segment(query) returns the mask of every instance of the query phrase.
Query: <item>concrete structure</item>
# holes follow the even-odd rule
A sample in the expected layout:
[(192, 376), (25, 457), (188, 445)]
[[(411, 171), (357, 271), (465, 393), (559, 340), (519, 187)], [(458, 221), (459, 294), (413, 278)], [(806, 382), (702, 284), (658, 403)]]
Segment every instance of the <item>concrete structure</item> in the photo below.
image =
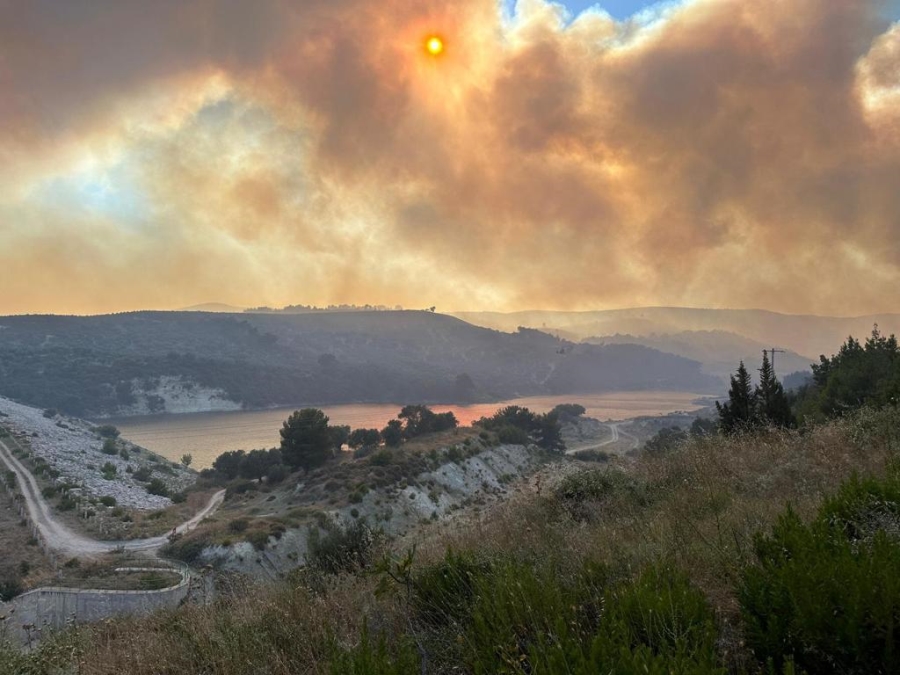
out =
[(27, 645), (36, 642), (50, 633), (76, 623), (93, 622), (119, 616), (145, 614), (162, 609), (177, 607), (189, 594), (191, 578), (188, 568), (168, 568), (160, 567), (159, 570), (181, 572), (181, 581), (176, 585), (165, 589), (149, 591), (129, 591), (89, 590), (53, 587), (36, 589), (19, 596), (8, 603), (0, 603), (0, 639), (7, 638), (13, 642)]

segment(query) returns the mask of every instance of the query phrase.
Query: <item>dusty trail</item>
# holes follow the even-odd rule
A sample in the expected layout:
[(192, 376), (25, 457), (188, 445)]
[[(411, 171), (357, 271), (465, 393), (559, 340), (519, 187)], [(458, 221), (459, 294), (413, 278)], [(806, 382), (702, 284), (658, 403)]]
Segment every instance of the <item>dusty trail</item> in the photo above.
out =
[[(81, 556), (101, 554), (120, 550), (146, 552), (155, 552), (169, 540), (166, 535), (141, 540), (119, 541), (100, 541), (86, 537), (73, 531), (55, 519), (32, 474), (13, 454), (4, 442), (0, 440), (0, 459), (5, 466), (17, 476), (19, 487), (23, 495), (30, 517), (41, 534), (48, 547), (69, 556)], [(226, 491), (222, 490), (213, 495), (205, 507), (193, 517), (175, 529), (180, 533), (184, 533), (193, 529), (203, 520), (217, 510), (224, 500)]]
[(616, 423), (609, 423), (605, 425), (610, 428), (611, 437), (603, 442), (587, 447), (580, 447), (565, 451), (568, 455), (588, 450), (596, 450), (612, 444), (624, 439), (631, 441), (631, 449), (635, 449), (641, 444), (637, 437), (619, 428), (623, 424), (628, 422), (618, 422)]

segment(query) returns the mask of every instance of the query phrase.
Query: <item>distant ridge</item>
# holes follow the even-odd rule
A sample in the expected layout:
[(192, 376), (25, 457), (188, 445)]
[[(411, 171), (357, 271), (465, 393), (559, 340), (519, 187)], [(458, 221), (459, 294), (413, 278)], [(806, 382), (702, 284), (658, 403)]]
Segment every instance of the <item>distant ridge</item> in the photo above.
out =
[(203, 303), (180, 309), (175, 311), (188, 312), (198, 312), (221, 313), (244, 313), (244, 308), (234, 306), (223, 303)]
[(849, 335), (862, 339), (869, 335), (874, 324), (878, 324), (883, 334), (900, 333), (900, 314), (889, 313), (852, 317), (838, 317), (784, 314), (763, 310), (705, 309), (669, 307), (640, 308), (579, 312), (557, 311), (526, 311), (511, 313), (487, 312), (457, 312), (453, 315), (475, 325), (509, 331), (521, 326), (552, 332), (558, 331), (574, 339), (599, 338), (618, 335), (647, 336), (673, 335), (689, 331), (722, 331), (735, 334), (760, 343), (792, 351), (815, 360), (821, 354), (830, 355), (836, 352)]

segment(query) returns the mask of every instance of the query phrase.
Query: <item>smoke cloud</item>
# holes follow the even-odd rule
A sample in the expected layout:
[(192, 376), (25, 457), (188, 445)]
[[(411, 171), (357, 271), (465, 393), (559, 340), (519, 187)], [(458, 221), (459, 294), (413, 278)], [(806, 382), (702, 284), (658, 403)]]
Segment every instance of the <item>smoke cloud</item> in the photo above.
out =
[[(0, 313), (44, 312), (84, 313), (174, 307), (215, 300), (240, 305), (364, 303), (457, 309), (591, 309), (643, 305), (759, 307), (790, 312), (841, 314), (900, 311), (900, 45), (900, 25), (887, 23), (876, 0), (688, 0), (622, 23), (596, 9), (574, 17), (545, 0), (519, 0), (511, 17), (493, 0), (160, 0), (0, 1)], [(422, 46), (432, 33), (442, 35), (447, 50), (435, 59)]]

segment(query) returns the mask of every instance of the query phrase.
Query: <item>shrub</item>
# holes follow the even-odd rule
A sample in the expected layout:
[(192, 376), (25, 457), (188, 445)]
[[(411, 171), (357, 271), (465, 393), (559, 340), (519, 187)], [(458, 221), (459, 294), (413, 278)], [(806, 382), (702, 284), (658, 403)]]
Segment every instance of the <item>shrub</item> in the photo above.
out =
[(442, 561), (426, 568), (414, 578), (413, 606), (419, 618), (430, 626), (437, 627), (463, 623), (469, 615), (476, 593), (476, 583), (491, 572), (491, 565), (486, 559), (480, 560), (470, 553), (459, 553), (449, 550)]
[(150, 494), (164, 497), (168, 497), (170, 493), (166, 484), (161, 480), (157, 478), (153, 478), (146, 486), (146, 491)]
[(838, 494), (823, 505), (813, 522), (806, 525), (790, 507), (780, 518), (769, 536), (758, 535), (755, 541), (757, 564), (744, 571), (738, 592), (749, 645), (762, 661), (770, 660), (778, 667), (792, 659), (798, 667), (812, 673), (886, 673), (900, 670), (900, 588), (900, 482), (895, 474), (883, 481), (852, 479), (843, 485)]
[(49, 499), (53, 498), (57, 495), (58, 491), (55, 486), (46, 486), (41, 492), (44, 498)]
[(609, 461), (610, 457), (609, 453), (603, 451), (598, 449), (589, 449), (587, 450), (578, 451), (573, 453), (573, 458), (583, 461), (588, 461), (601, 463), (605, 463)]
[(230, 522), (228, 526), (229, 531), (233, 533), (239, 533), (243, 532), (247, 530), (249, 526), (249, 520), (242, 518), (238, 518)]
[(119, 449), (115, 441), (115, 440), (109, 438), (104, 441), (102, 448), (102, 452), (107, 455), (113, 456), (119, 454)]
[(329, 672), (333, 675), (407, 675), (420, 672), (421, 668), (417, 649), (409, 638), (398, 640), (390, 650), (384, 636), (374, 645), (369, 638), (368, 631), (364, 628), (360, 644), (349, 648), (341, 646), (336, 642), (332, 642), (332, 656)]
[(20, 573), (10, 565), (4, 564), (0, 569), (0, 601), (8, 601), (21, 594), (24, 590)]
[(254, 546), (254, 548), (260, 551), (264, 550), (267, 547), (270, 536), (269, 532), (262, 530), (255, 530), (246, 534), (245, 539)]
[(503, 444), (518, 445), (527, 445), (532, 441), (526, 431), (518, 427), (510, 425), (506, 425), (499, 428), (497, 431), (499, 441)]
[(117, 439), (120, 434), (119, 430), (113, 425), (103, 425), (96, 428), (95, 431), (100, 437), (108, 439)]
[(101, 472), (105, 480), (112, 480), (116, 477), (117, 473), (117, 469), (115, 465), (110, 462), (106, 462), (101, 468)]
[(103, 496), (98, 500), (101, 504), (107, 507), (115, 507), (117, 503), (116, 498), (111, 496)]
[(701, 592), (691, 586), (684, 575), (665, 565), (647, 567), (637, 578), (609, 584), (606, 568), (588, 564), (577, 574), (562, 574), (545, 560), (537, 564), (504, 558), (490, 563), (450, 552), (444, 561), (415, 578), (413, 604), (421, 620), (436, 628), (451, 624), (463, 647), (457, 657), (465, 663), (464, 672), (481, 673), (570, 673), (576, 675), (666, 673), (724, 674), (717, 661), (715, 619)]
[(308, 566), (318, 571), (330, 574), (355, 571), (369, 567), (374, 561), (376, 550), (381, 538), (381, 533), (370, 528), (362, 521), (357, 521), (345, 528), (327, 522), (323, 523), (324, 531), (314, 528), (310, 530), (308, 542), (307, 562)]
[(395, 453), (391, 449), (384, 448), (372, 454), (369, 459), (370, 464), (374, 466), (389, 466), (394, 460)]
[(135, 470), (132, 474), (132, 478), (137, 481), (146, 482), (150, 480), (152, 475), (153, 469), (148, 466), (143, 466)]
[(253, 492), (258, 491), (259, 487), (255, 481), (251, 480), (241, 480), (243, 481), (238, 481), (230, 485), (226, 488), (227, 495), (229, 496), (245, 494), (249, 492)]
[(283, 464), (275, 464), (269, 468), (265, 476), (267, 483), (274, 485), (283, 482), (290, 474), (290, 470)]
[(203, 550), (213, 544), (207, 532), (203, 530), (196, 530), (176, 541), (166, 544), (160, 551), (164, 557), (175, 559), (190, 564), (194, 564), (199, 560)]
[(650, 503), (644, 486), (634, 478), (618, 470), (593, 469), (570, 475), (561, 481), (554, 491), (554, 497), (563, 508), (576, 520), (589, 520), (596, 509), (602, 509), (620, 505), (635, 506), (643, 506)]

